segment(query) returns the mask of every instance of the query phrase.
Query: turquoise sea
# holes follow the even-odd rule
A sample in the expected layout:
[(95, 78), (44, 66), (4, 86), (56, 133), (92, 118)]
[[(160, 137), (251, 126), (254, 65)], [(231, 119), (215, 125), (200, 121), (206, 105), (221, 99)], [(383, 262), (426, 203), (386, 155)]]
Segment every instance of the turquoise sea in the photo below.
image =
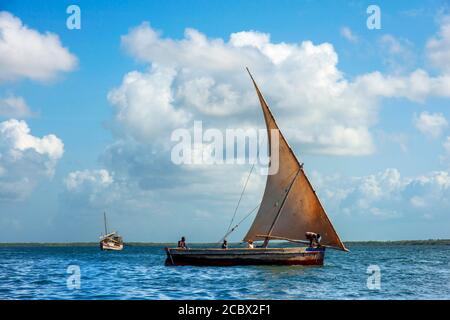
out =
[[(450, 245), (439, 244), (430, 245), (349, 244), (350, 253), (327, 250), (325, 263), (323, 267), (282, 266), (204, 267), (164, 267), (165, 254), (162, 246), (127, 246), (122, 252), (101, 252), (97, 246), (12, 246), (4, 245), (0, 247), (0, 299), (450, 299)], [(376, 265), (380, 269), (379, 286), (373, 287), (373, 274), (367, 270), (370, 265)]]

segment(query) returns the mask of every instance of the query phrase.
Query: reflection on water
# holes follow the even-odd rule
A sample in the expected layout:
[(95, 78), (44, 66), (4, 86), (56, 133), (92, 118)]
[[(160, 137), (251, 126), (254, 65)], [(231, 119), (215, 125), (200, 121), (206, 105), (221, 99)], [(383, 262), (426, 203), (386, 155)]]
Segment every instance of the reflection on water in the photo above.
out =
[[(94, 247), (0, 247), (0, 299), (264, 299), (450, 299), (450, 247), (443, 245), (400, 246), (382, 245), (354, 245), (349, 253), (327, 250), (324, 267), (288, 266), (180, 267), (164, 267), (165, 254), (162, 247), (151, 246), (141, 247), (128, 247), (122, 252), (103, 252)], [(367, 289), (367, 269), (368, 265), (378, 265), (381, 269), (381, 290), (371, 290)], [(69, 276), (67, 269), (69, 265), (79, 265), (81, 272), (81, 287), (78, 291), (68, 289), (66, 283)]]

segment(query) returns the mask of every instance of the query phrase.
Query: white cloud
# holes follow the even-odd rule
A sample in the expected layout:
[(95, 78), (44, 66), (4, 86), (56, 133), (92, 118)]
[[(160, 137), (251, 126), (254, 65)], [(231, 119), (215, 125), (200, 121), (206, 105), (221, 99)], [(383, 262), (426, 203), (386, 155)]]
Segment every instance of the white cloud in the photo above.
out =
[(437, 138), (442, 135), (444, 131), (448, 126), (448, 122), (442, 113), (431, 113), (424, 111), (419, 114), (419, 116), (415, 115), (413, 120), (416, 127), (420, 132), (429, 137), (433, 138)]
[[(63, 206), (74, 207), (78, 208), (81, 215), (86, 209), (88, 213), (92, 214), (92, 209), (99, 210), (126, 208), (127, 205), (125, 199), (126, 193), (130, 191), (126, 186), (121, 186), (120, 182), (116, 180), (113, 173), (105, 169), (89, 170), (75, 171), (71, 172), (65, 177), (64, 181), (65, 190), (61, 193), (63, 202)], [(139, 190), (133, 190), (136, 191), (135, 198), (139, 194)], [(133, 209), (127, 208), (129, 210)]]
[(47, 135), (41, 138), (36, 137), (30, 134), (30, 129), (25, 121), (19, 121), (15, 119), (12, 119), (1, 123), (0, 124), (1, 144), (4, 148), (6, 147), (9, 154), (15, 158), (20, 159), (26, 152), (30, 150), (41, 155), (46, 157), (50, 160), (57, 160), (62, 157), (64, 150), (64, 145), (60, 139), (53, 134)]
[(450, 174), (446, 171), (436, 171), (414, 177), (402, 177), (398, 169), (391, 168), (371, 175), (360, 177), (324, 176), (316, 172), (311, 177), (328, 210), (337, 214), (371, 216), (386, 219), (405, 217), (409, 219), (420, 218), (431, 218), (446, 215), (450, 207)]
[(348, 27), (345, 26), (340, 29), (340, 31), (341, 35), (346, 39), (351, 42), (355, 43), (358, 41), (358, 37), (354, 34), (353, 34), (352, 30)]
[(28, 117), (32, 115), (32, 113), (24, 99), (21, 97), (11, 95), (7, 97), (3, 98), (0, 97), (0, 117), (15, 118), (23, 118)]
[(446, 15), (441, 21), (440, 30), (438, 35), (428, 40), (426, 47), (427, 51), (427, 56), (431, 64), (438, 70), (444, 73), (450, 74), (450, 17)]
[(375, 99), (380, 97), (389, 98), (405, 98), (415, 102), (423, 102), (428, 97), (433, 96), (446, 98), (450, 98), (450, 75), (444, 75), (436, 77), (432, 77), (424, 70), (418, 69), (407, 75), (385, 75), (377, 71), (357, 77), (353, 84), (356, 91), (370, 99)]
[(26, 122), (13, 119), (0, 123), (0, 200), (20, 200), (25, 198), (31, 191), (41, 178), (52, 178), (58, 160), (62, 157), (64, 150), (64, 145), (60, 139), (53, 134), (47, 135), (41, 138), (31, 135), (30, 130)]
[(190, 80), (188, 80), (178, 87), (178, 97), (181, 103), (185, 103), (185, 105), (196, 109), (205, 115), (224, 116), (239, 112), (239, 109), (247, 105), (238, 92), (234, 91), (232, 87), (228, 84), (216, 84), (216, 82), (213, 78), (205, 76)]
[(57, 35), (49, 32), (43, 34), (24, 25), (20, 19), (5, 11), (0, 11), (0, 82), (13, 80), (23, 78), (28, 78), (33, 80), (46, 81), (54, 78), (58, 72), (65, 72), (73, 70), (77, 62), (76, 58), (67, 48), (63, 47)]
[[(269, 34), (252, 31), (232, 33), (228, 41), (208, 38), (198, 30), (186, 29), (184, 38), (179, 40), (164, 38), (147, 23), (143, 23), (121, 38), (123, 47), (137, 59), (152, 64), (149, 72), (130, 72), (132, 76), (147, 79), (142, 84), (142, 91), (147, 92), (145, 97), (138, 98), (141, 94), (133, 92), (124, 79), (120, 96), (127, 96), (131, 107), (125, 107), (125, 99), (115, 98), (114, 89), (108, 97), (115, 106), (121, 105), (116, 116), (117, 122), (123, 125), (123, 134), (131, 134), (141, 140), (151, 141), (157, 131), (168, 137), (167, 132), (178, 126), (190, 125), (190, 119), (207, 121), (209, 126), (218, 128), (231, 127), (241, 127), (253, 122), (259, 111), (254, 90), (244, 70), (244, 66), (249, 66), (269, 102), (282, 129), (291, 143), (306, 153), (341, 155), (364, 155), (373, 153), (375, 148), (370, 128), (376, 125), (380, 98), (405, 98), (415, 102), (422, 102), (431, 96), (450, 97), (450, 75), (430, 76), (426, 71), (418, 69), (406, 75), (387, 75), (377, 72), (357, 76), (353, 81), (348, 80), (337, 67), (338, 56), (331, 44), (325, 43), (316, 45), (309, 41), (298, 43), (272, 43)], [(405, 52), (400, 41), (386, 35), (385, 41), (389, 42), (389, 50), (395, 53)], [(156, 82), (161, 96), (154, 96)], [(158, 79), (162, 71), (168, 75), (163, 80)], [(166, 110), (167, 117), (157, 116), (162, 110)]]
[(104, 169), (98, 170), (92, 170), (76, 171), (69, 173), (64, 182), (66, 187), (70, 191), (78, 191), (86, 185), (90, 185), (93, 189), (101, 188), (105, 188), (109, 186), (114, 182), (113, 177), (108, 171)]
[[(352, 88), (336, 67), (338, 59), (333, 47), (327, 43), (316, 45), (307, 40), (300, 44), (270, 43), (270, 35), (252, 31), (232, 33), (228, 42), (218, 39), (209, 39), (198, 31), (187, 29), (183, 40), (164, 39), (145, 22), (122, 38), (123, 46), (136, 58), (152, 64), (152, 70), (143, 76), (153, 79), (154, 69), (163, 67), (172, 70), (172, 78), (168, 81), (159, 82), (166, 87), (162, 92), (171, 97), (171, 104), (178, 110), (185, 110), (186, 114), (198, 119), (208, 119), (211, 126), (220, 127), (232, 127), (232, 122), (224, 123), (223, 116), (234, 120), (234, 126), (240, 127), (253, 120), (259, 113), (258, 103), (254, 90), (244, 68), (247, 64), (253, 71), (265, 94), (271, 99), (273, 108), (281, 126), (293, 143), (298, 143), (308, 152), (357, 155), (371, 153), (374, 147), (368, 129), (374, 122), (376, 105), (363, 96), (355, 95)], [(128, 122), (129, 132), (140, 131), (148, 142), (152, 138), (141, 129), (140, 121), (119, 112), (116, 118), (121, 123)], [(162, 108), (168, 103), (164, 102), (160, 106), (155, 103), (153, 107)], [(170, 124), (172, 111), (165, 122)]]
[(110, 91), (107, 98), (116, 109), (116, 117), (117, 121), (125, 130), (130, 135), (139, 141), (149, 143), (154, 143), (157, 138), (170, 139), (170, 130), (184, 125), (190, 117), (189, 113), (175, 108), (173, 104), (174, 99), (171, 86), (174, 76), (174, 71), (168, 68), (155, 68), (147, 73), (143, 73), (135, 71), (126, 74), (120, 87)]
[(151, 192), (141, 189), (128, 179), (124, 181), (123, 177), (105, 169), (97, 170), (86, 170), (70, 172), (63, 180), (65, 188), (60, 194), (62, 202), (60, 207), (65, 208), (69, 211), (73, 208), (77, 208), (77, 213), (81, 215), (91, 215), (96, 212), (105, 210), (109, 211), (124, 212), (129, 214), (149, 207), (149, 203), (153, 198)]

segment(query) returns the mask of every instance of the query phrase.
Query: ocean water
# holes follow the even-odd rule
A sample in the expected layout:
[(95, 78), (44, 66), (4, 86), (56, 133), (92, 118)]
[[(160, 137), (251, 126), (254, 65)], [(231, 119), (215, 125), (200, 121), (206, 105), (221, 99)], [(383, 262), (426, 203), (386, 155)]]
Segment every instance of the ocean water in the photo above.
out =
[[(450, 245), (364, 245), (349, 245), (351, 252), (347, 253), (330, 250), (326, 252), (325, 265), (320, 267), (283, 266), (205, 267), (164, 267), (165, 254), (161, 246), (129, 246), (120, 252), (102, 252), (96, 247), (0, 247), (0, 299), (450, 299)], [(367, 285), (369, 275), (366, 271), (371, 264), (380, 268), (379, 289), (370, 278), (368, 282), (376, 286), (369, 289)], [(72, 271), (80, 270), (79, 278)]]

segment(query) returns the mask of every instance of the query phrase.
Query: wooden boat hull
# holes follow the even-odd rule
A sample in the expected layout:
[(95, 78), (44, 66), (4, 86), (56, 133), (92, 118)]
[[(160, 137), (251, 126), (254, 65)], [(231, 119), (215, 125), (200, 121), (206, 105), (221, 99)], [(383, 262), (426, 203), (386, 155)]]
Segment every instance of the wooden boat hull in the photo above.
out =
[(103, 250), (110, 250), (119, 251), (123, 249), (123, 244), (116, 244), (108, 242), (100, 242), (100, 249)]
[(257, 248), (251, 249), (243, 248), (221, 249), (192, 249), (170, 248), (165, 248), (167, 256), (165, 265), (221, 266), (250, 265), (323, 265), (325, 253), (325, 247), (315, 248), (295, 247), (297, 248)]

